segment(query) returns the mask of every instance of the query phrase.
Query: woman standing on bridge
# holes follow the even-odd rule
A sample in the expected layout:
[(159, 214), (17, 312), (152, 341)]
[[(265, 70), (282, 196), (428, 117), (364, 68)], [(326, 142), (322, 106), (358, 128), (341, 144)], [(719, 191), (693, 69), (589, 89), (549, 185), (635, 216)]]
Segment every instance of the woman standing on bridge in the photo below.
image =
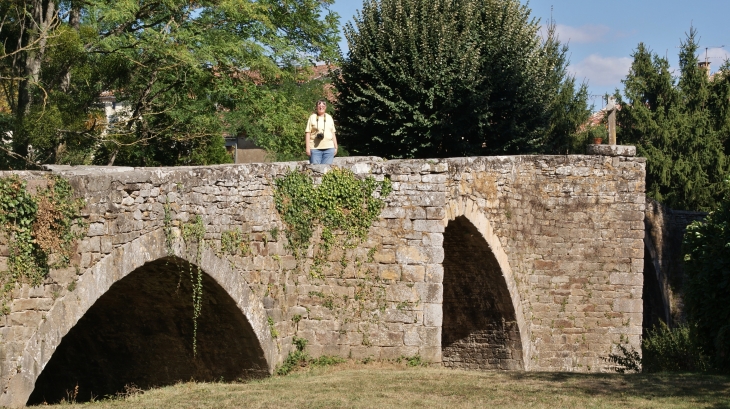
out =
[(310, 160), (310, 164), (331, 164), (338, 150), (334, 122), (330, 115), (325, 112), (327, 104), (325, 100), (319, 100), (316, 104), (315, 112), (309, 116), (305, 130), (305, 141), (306, 153)]

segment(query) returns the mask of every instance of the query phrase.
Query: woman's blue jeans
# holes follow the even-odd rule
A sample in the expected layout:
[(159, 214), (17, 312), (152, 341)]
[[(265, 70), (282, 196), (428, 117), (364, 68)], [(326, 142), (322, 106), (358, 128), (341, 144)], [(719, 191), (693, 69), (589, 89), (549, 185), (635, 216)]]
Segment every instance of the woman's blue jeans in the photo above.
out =
[(334, 158), (335, 152), (335, 148), (330, 148), (326, 149), (310, 149), (311, 154), (310, 158), (310, 164), (332, 164)]

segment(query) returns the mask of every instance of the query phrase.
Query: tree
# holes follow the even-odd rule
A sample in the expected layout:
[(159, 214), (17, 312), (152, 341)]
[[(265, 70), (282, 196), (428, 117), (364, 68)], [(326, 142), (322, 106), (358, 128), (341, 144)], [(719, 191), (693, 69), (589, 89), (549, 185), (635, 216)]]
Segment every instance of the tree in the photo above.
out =
[[(291, 67), (300, 66), (310, 59), (329, 60), (336, 58), (337, 15), (326, 10), (333, 0), (151, 0), (61, 0), (58, 4), (48, 0), (12, 0), (10, 25), (0, 26), (0, 40), (9, 45), (0, 61), (5, 99), (10, 100), (15, 119), (8, 130), (12, 132), (12, 145), (8, 153), (32, 162), (161, 165), (216, 163), (226, 159), (221, 134), (241, 128), (241, 124), (224, 120), (228, 114), (248, 105), (267, 104), (267, 95), (256, 88), (295, 78)], [(97, 100), (102, 91), (113, 91), (117, 102), (129, 106), (129, 115), (107, 125)], [(39, 24), (38, 11), (50, 18)]]
[[(684, 262), (688, 280), (684, 299), (688, 320), (694, 324), (704, 351), (713, 356), (717, 368), (726, 372), (730, 371), (730, 251), (730, 194), (726, 193), (725, 197), (703, 222), (693, 222), (687, 229), (684, 239)], [(730, 178), (724, 183), (730, 186)]]
[(565, 133), (574, 132), (578, 124), (587, 117), (585, 85), (576, 93), (573, 79), (565, 72), (567, 48), (559, 43), (552, 24), (543, 40), (539, 34), (539, 23), (530, 17), (530, 10), (515, 0), (365, 0), (361, 14), (344, 29), (350, 50), (334, 83), (339, 93), (336, 109), (340, 142), (354, 153), (402, 158), (545, 152), (565, 145)]
[(692, 210), (708, 210), (714, 207), (725, 189), (723, 178), (729, 172), (719, 125), (727, 121), (718, 116), (724, 108), (716, 96), (710, 92), (712, 88), (706, 72), (698, 67), (696, 53), (698, 48), (696, 31), (693, 27), (681, 45), (678, 78), (674, 78), (670, 72), (668, 61), (651, 52), (644, 44), (640, 44), (634, 53), (631, 69), (624, 82), (625, 99), (617, 92), (616, 97), (622, 108), (617, 114), (618, 134), (622, 141), (637, 145), (638, 154), (647, 158), (647, 195), (674, 208)]
[[(268, 151), (273, 159), (278, 161), (307, 160), (303, 139), (305, 123), (313, 108), (316, 101), (325, 97), (328, 93), (327, 89), (331, 87), (329, 79), (315, 79), (304, 82), (287, 81), (262, 87), (257, 87), (251, 91), (256, 93), (255, 99), (267, 102), (265, 103), (239, 104), (238, 108), (227, 115), (227, 121), (241, 125), (236, 132), (245, 135), (255, 141), (256, 145)], [(330, 104), (328, 110), (332, 109)]]

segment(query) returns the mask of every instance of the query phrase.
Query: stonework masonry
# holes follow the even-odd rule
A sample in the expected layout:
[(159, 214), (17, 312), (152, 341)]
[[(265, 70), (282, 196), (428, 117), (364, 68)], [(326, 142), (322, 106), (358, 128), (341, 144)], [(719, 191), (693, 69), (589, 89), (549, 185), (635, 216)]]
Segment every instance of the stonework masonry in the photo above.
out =
[[(310, 247), (304, 260), (296, 260), (287, 248), (283, 224), (273, 203), (274, 180), (293, 170), (309, 172), (317, 182), (330, 166), (282, 163), (170, 168), (51, 167), (52, 171), (67, 179), (86, 203), (87, 234), (78, 244), (71, 268), (53, 270), (41, 287), (20, 286), (13, 290), (10, 314), (0, 317), (0, 405), (20, 406), (57, 396), (67, 385), (43, 368), (72, 380), (98, 396), (128, 383), (159, 385), (182, 379), (233, 379), (268, 375), (293, 349), (294, 337), (306, 339), (309, 354), (381, 359), (420, 355), (424, 360), (458, 368), (597, 372), (611, 370), (607, 357), (622, 343), (639, 349), (642, 330), (642, 290), (644, 261), (645, 159), (623, 156), (577, 155), (573, 156), (526, 156), (384, 161), (373, 157), (336, 159), (334, 166), (348, 168), (360, 177), (390, 178), (394, 189), (364, 242), (353, 249), (335, 248), (321, 276), (309, 274), (318, 246)], [(198, 267), (205, 274), (198, 358), (192, 357), (191, 278)], [(181, 239), (181, 227), (201, 215), (207, 244), (200, 250)], [(247, 251), (232, 255), (221, 252), (221, 234), (240, 230)], [(16, 172), (23, 178), (40, 185), (48, 172)], [(156, 361), (154, 372), (134, 360)], [(173, 223), (165, 235), (165, 206)], [(234, 357), (239, 367), (221, 364), (227, 356)], [(6, 264), (7, 248), (2, 248), (0, 265)], [(190, 368), (182, 363), (187, 359), (200, 361)]]
[(688, 225), (695, 221), (702, 220), (707, 216), (706, 212), (675, 210), (648, 198), (646, 206), (645, 225), (646, 234), (644, 239), (645, 245), (645, 265), (644, 272), (646, 276), (644, 292), (644, 328), (648, 329), (659, 324), (660, 320), (672, 326), (685, 322), (682, 290), (684, 286), (685, 278), (682, 250), (682, 241)]

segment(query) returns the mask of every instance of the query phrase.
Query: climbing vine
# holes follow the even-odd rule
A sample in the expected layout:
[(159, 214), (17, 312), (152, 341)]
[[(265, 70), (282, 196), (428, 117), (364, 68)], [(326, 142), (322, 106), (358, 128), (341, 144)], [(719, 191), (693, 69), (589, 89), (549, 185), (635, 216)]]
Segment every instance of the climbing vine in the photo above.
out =
[(202, 283), (203, 273), (199, 266), (202, 260), (202, 254), (205, 243), (204, 239), (205, 233), (205, 228), (201, 215), (195, 215), (191, 221), (182, 225), (182, 235), (183, 239), (187, 245), (194, 243), (196, 244), (195, 266), (189, 265), (189, 270), (192, 287), (193, 313), (193, 355), (197, 355), (197, 340), (198, 318), (201, 316), (203, 284)]
[(8, 247), (7, 271), (0, 271), (0, 281), (2, 285), (2, 314), (7, 313), (6, 298), (10, 291), (19, 283), (27, 283), (33, 286), (40, 285), (52, 268), (62, 268), (69, 265), (71, 253), (76, 240), (83, 236), (81, 210), (85, 204), (83, 199), (73, 197), (73, 190), (68, 181), (56, 175), (49, 176), (45, 187), (32, 194), (27, 189), (27, 183), (15, 175), (0, 179), (0, 235)]
[[(187, 246), (196, 244), (195, 265), (188, 263), (190, 277), (192, 288), (193, 314), (192, 318), (193, 322), (193, 355), (197, 356), (197, 341), (198, 319), (200, 317), (202, 309), (203, 282), (203, 273), (199, 266), (202, 260), (202, 255), (205, 245), (205, 227), (201, 215), (196, 215), (188, 222), (181, 225), (181, 235), (183, 240)], [(169, 203), (163, 203), (164, 216), (163, 223), (163, 227), (165, 235), (165, 244), (168, 257), (174, 255), (174, 244), (175, 236), (173, 230), (172, 209)], [(178, 265), (179, 270), (182, 278), (182, 268)]]
[(385, 206), (384, 198), (388, 196), (392, 190), (390, 179), (386, 178), (382, 182), (377, 181), (371, 176), (364, 179), (358, 179), (351, 170), (334, 168), (323, 176), (319, 186), (315, 186), (311, 176), (302, 172), (292, 171), (275, 181), (275, 206), (286, 226), (286, 234), (290, 248), (295, 258), (300, 259), (309, 246), (316, 227), (321, 227), (321, 241), (319, 245), (319, 252), (315, 258), (311, 273), (315, 276), (320, 276), (322, 267), (336, 242), (336, 237), (341, 237), (343, 241), (342, 246), (347, 249), (353, 248), (366, 238), (368, 230)]

